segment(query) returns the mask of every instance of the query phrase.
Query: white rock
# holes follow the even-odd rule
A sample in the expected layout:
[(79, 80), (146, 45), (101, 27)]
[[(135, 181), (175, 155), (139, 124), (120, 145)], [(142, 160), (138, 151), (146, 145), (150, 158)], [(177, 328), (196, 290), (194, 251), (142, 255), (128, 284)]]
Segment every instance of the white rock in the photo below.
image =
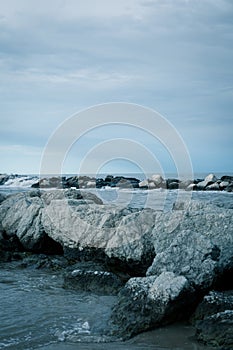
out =
[(144, 180), (139, 183), (139, 187), (148, 187), (149, 183), (148, 180)]
[(164, 181), (164, 180), (161, 175), (159, 175), (155, 174), (154, 176), (153, 174), (149, 180), (153, 181), (154, 183), (157, 187), (163, 183)]
[(216, 182), (218, 180), (216, 176), (213, 174), (209, 174), (209, 175), (205, 177), (205, 181), (208, 182)]

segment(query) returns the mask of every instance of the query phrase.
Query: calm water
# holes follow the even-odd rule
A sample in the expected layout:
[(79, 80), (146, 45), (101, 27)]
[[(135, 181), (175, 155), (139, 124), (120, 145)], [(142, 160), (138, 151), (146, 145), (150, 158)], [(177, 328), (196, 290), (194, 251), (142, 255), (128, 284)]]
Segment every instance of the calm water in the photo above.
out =
[[(63, 288), (63, 280), (62, 273), (38, 270), (30, 268), (24, 269), (17, 267), (15, 263), (1, 263), (0, 268), (0, 349), (19, 350), (45, 349), (50, 350), (89, 350), (96, 349), (127, 350), (158, 349), (195, 350), (210, 349), (199, 344), (193, 339), (194, 329), (187, 325), (174, 325), (141, 334), (127, 342), (119, 342), (107, 343), (110, 339), (105, 336), (108, 328), (108, 320), (116, 297), (110, 296), (99, 296), (92, 294), (81, 293)], [(136, 191), (106, 189), (108, 190), (98, 190), (97, 194), (102, 198), (105, 203), (114, 203), (118, 205), (130, 205), (136, 207), (150, 207), (162, 210), (170, 210), (175, 201), (191, 195), (180, 191), (155, 190), (149, 191), (134, 190)], [(192, 195), (193, 199), (198, 199), (202, 201), (212, 202), (220, 206), (233, 207), (233, 193), (220, 192), (194, 192)], [(9, 193), (9, 189), (4, 189), (4, 193)]]

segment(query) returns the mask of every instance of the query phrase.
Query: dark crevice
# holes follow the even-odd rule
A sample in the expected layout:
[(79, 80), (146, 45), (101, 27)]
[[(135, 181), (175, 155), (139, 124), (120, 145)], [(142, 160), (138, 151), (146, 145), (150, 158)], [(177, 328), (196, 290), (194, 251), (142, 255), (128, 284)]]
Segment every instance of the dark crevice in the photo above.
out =
[(40, 253), (48, 255), (63, 255), (64, 253), (62, 245), (54, 240), (45, 233), (44, 233), (43, 237), (38, 244), (37, 244), (33, 247), (32, 251), (36, 253)]

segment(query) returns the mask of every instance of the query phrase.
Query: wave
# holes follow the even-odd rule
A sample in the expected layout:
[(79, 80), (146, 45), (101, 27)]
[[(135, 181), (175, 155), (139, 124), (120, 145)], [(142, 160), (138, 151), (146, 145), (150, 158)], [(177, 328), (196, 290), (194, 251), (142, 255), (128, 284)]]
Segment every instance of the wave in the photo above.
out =
[(18, 177), (11, 178), (6, 181), (3, 186), (10, 187), (30, 187), (34, 184), (38, 182), (38, 177), (36, 176), (16, 176)]

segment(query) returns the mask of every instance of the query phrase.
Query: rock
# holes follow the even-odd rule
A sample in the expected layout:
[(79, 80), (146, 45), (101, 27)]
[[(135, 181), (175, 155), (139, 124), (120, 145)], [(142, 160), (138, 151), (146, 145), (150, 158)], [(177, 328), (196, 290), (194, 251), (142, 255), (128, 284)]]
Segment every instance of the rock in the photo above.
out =
[(94, 181), (88, 181), (86, 185), (86, 188), (95, 188), (96, 186), (96, 182)]
[(233, 182), (233, 176), (226, 175), (221, 177), (221, 181)]
[(151, 189), (155, 189), (156, 187), (155, 183), (151, 181), (149, 181), (148, 184), (148, 188)]
[(184, 316), (183, 308), (185, 303), (187, 307), (190, 301), (184, 297), (187, 296), (189, 287), (186, 278), (182, 276), (176, 276), (170, 272), (163, 272), (160, 276), (156, 276), (137, 278), (131, 278), (126, 284), (119, 294), (118, 302), (115, 306), (111, 317), (113, 332), (114, 335), (119, 335), (125, 339), (130, 337), (138, 333), (159, 325), (168, 323), (181, 318)]
[(220, 189), (223, 190), (229, 185), (229, 182), (227, 181), (221, 181), (219, 184)]
[(194, 231), (188, 230), (184, 230), (178, 232), (175, 238), (168, 248), (162, 251), (157, 253), (153, 262), (147, 273), (148, 276), (153, 275), (158, 275), (165, 271), (171, 271), (177, 275), (181, 274), (186, 277), (192, 287), (205, 289), (212, 285), (215, 274), (214, 273), (220, 253), (220, 249), (216, 246), (207, 238)]
[(211, 191), (219, 191), (220, 189), (220, 187), (218, 183), (216, 182), (212, 184), (207, 186), (206, 189), (206, 190)]
[(198, 306), (192, 318), (192, 322), (195, 323), (197, 340), (198, 339), (209, 345), (220, 346), (228, 347), (233, 346), (233, 290), (221, 292), (212, 291), (204, 297), (202, 301)]
[(1, 193), (0, 194), (0, 205), (7, 197), (7, 196)]
[(210, 174), (206, 176), (205, 179), (206, 182), (213, 182), (211, 183), (217, 182), (218, 179), (217, 178), (214, 174)]
[(220, 347), (223, 349), (229, 350), (233, 348), (233, 310), (225, 310), (227, 311), (220, 312), (216, 314), (209, 316), (200, 321), (196, 325), (196, 333), (197, 339), (209, 345)]
[(123, 285), (123, 281), (116, 275), (110, 271), (107, 271), (105, 266), (99, 264), (87, 263), (78, 263), (75, 268), (72, 266), (72, 271), (68, 272), (64, 275), (64, 288), (70, 288), (83, 291), (90, 292), (103, 295), (110, 294), (117, 294)]
[(37, 183), (31, 185), (33, 186), (30, 187), (35, 188), (63, 188), (63, 185), (65, 181), (65, 177), (47, 177), (49, 178), (44, 178), (40, 179)]
[(191, 183), (191, 184), (187, 186), (186, 190), (188, 191), (192, 191), (196, 189), (196, 184), (195, 183)]
[(204, 181), (206, 180), (199, 182), (198, 182), (195, 187), (196, 190), (201, 190), (201, 191), (205, 190), (208, 185), (212, 184), (212, 182), (208, 181)]
[(196, 322), (196, 321), (205, 319), (207, 317), (218, 313), (227, 310), (233, 310), (233, 293), (232, 289), (231, 290), (221, 292), (217, 291), (211, 291), (206, 295), (198, 306), (194, 313), (192, 317), (192, 323)]
[(232, 183), (228, 185), (225, 189), (227, 192), (233, 192), (233, 183)]
[[(179, 187), (181, 189), (189, 189), (187, 188), (191, 185), (193, 185), (193, 181), (191, 180), (184, 180), (180, 182)], [(190, 186), (189, 191), (191, 188)]]
[(167, 184), (167, 188), (171, 190), (176, 189), (180, 188), (179, 187), (179, 183), (177, 182), (170, 182), (168, 183)]
[(147, 189), (149, 185), (149, 184), (148, 180), (144, 180), (139, 183), (139, 188), (143, 188)]
[(177, 179), (170, 178), (172, 179), (167, 179), (166, 182), (166, 188), (169, 189), (175, 189), (179, 188), (179, 183), (181, 182)]
[(164, 182), (165, 182), (162, 176), (157, 174), (155, 174), (151, 176), (149, 180), (150, 181), (154, 183), (156, 188), (162, 187), (164, 186)]
[(0, 185), (4, 185), (6, 181), (7, 182), (9, 180), (10, 176), (6, 174), (0, 174)]

